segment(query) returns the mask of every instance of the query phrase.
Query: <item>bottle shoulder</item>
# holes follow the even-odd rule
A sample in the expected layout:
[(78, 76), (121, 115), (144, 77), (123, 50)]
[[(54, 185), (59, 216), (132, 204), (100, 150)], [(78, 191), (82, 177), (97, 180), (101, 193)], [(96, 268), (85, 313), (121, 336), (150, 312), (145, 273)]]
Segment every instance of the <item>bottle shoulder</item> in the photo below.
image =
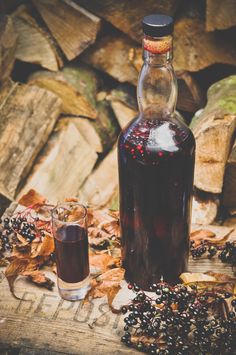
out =
[(119, 138), (119, 142), (133, 141), (133, 143), (141, 141), (145, 144), (160, 145), (167, 148), (173, 145), (184, 143), (184, 141), (191, 142), (194, 147), (195, 145), (195, 139), (193, 134), (191, 130), (179, 116), (163, 118), (145, 119), (140, 115), (137, 115), (121, 132)]

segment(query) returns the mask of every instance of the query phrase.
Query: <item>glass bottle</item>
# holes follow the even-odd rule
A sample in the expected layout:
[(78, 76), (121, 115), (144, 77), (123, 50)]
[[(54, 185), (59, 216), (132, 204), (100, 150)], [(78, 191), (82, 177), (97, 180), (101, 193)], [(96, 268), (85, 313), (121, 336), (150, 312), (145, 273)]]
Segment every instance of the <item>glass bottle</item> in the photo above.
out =
[(120, 134), (118, 141), (119, 180), (120, 196), (120, 214), (122, 246), (122, 259), (126, 280), (137, 285), (147, 291), (152, 283), (158, 282), (162, 279), (173, 284), (177, 283), (179, 275), (187, 269), (189, 249), (189, 235), (195, 152), (195, 141), (192, 133), (175, 110), (177, 97), (177, 82), (172, 65), (172, 44), (173, 18), (163, 15), (151, 15), (145, 17), (143, 21), (143, 55), (144, 63), (141, 70), (138, 83), (137, 93), (139, 108), (139, 113)]

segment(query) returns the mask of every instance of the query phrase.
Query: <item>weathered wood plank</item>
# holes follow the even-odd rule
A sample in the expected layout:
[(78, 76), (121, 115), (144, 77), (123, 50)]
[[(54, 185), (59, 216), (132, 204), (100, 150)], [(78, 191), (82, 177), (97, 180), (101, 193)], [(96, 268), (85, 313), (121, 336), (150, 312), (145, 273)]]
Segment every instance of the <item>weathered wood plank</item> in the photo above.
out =
[(92, 12), (112, 23), (116, 27), (120, 30), (127, 34), (135, 40), (140, 42), (142, 37), (142, 29), (141, 22), (144, 16), (151, 13), (161, 13), (170, 15), (174, 15), (180, 1), (178, 0), (158, 0), (160, 1), (150, 0), (143, 1), (131, 0), (128, 1), (124, 0), (117, 1), (111, 0), (105, 0), (101, 1), (97, 0), (88, 1), (84, 0), (76, 0), (76, 2), (80, 4)]
[(18, 35), (17, 45), (16, 50), (16, 58), (22, 61), (41, 65), (43, 67), (53, 71), (57, 71), (63, 64), (61, 59), (56, 49), (45, 30), (39, 26), (35, 19), (31, 16), (30, 9), (22, 4), (12, 16), (15, 28)]
[(223, 2), (220, 0), (207, 0), (206, 3), (206, 27), (207, 31), (210, 31), (226, 29), (236, 25), (236, 4), (235, 0), (224, 0)]
[(236, 111), (235, 98), (234, 94), (236, 89), (236, 76), (230, 76), (212, 85), (208, 91), (208, 101), (206, 106), (199, 116), (194, 118), (191, 124), (196, 140), (196, 158), (194, 182), (195, 185), (198, 189), (213, 193), (221, 193), (222, 190), (225, 167), (232, 144), (232, 141), (236, 126)]
[(117, 155), (117, 150), (116, 148), (111, 151), (89, 177), (81, 188), (79, 192), (79, 197), (84, 203), (88, 203), (93, 205), (102, 206), (107, 205), (112, 198), (115, 193), (117, 189), (118, 183), (118, 178)]
[(67, 197), (76, 196), (80, 187), (91, 172), (97, 160), (97, 156), (96, 152), (91, 145), (86, 141), (77, 128), (75, 122), (66, 120), (66, 122), (61, 121), (53, 134), (50, 138), (44, 150), (37, 160), (31, 173), (25, 185), (19, 194), (18, 198), (33, 188), (44, 196), (46, 196), (50, 202), (55, 203), (62, 201)]
[[(1, 280), (0, 295), (0, 344), (10, 344), (18, 349), (22, 348), (22, 355), (25, 348), (32, 349), (32, 354), (54, 354), (54, 352), (60, 352), (64, 354), (112, 354), (136, 354), (140, 353), (134, 349), (129, 349), (120, 343), (120, 337), (123, 332), (123, 316), (118, 314), (113, 314), (109, 309), (107, 302), (105, 298), (91, 300), (83, 305), (82, 302), (70, 302), (60, 299), (58, 294), (56, 288), (51, 292), (38, 288), (21, 277), (15, 282), (15, 288), (16, 294), (23, 300), (17, 300), (10, 294), (9, 287), (5, 278)], [(190, 257), (189, 270), (193, 272), (204, 272), (212, 270), (234, 276), (231, 267), (220, 262), (218, 258), (209, 259), (203, 257), (199, 260), (193, 260)], [(117, 296), (120, 300), (124, 298), (127, 302), (134, 295), (127, 288), (126, 283), (122, 281), (122, 289)], [(225, 233), (225, 227), (213, 226), (205, 226), (210, 229)], [(55, 280), (55, 275), (48, 273), (49, 277)], [(114, 300), (114, 303), (120, 305), (119, 301)], [(231, 239), (236, 237), (233, 231)]]
[(0, 15), (0, 83), (1, 91), (9, 79), (15, 60), (15, 55), (16, 43), (17, 35), (13, 26), (13, 24), (12, 19), (8, 16)]
[(74, 2), (70, 0), (44, 0), (38, 1), (34, 0), (33, 2), (49, 29), (55, 39), (68, 59), (71, 60), (77, 56), (90, 45), (95, 42), (97, 34), (100, 28), (100, 19), (79, 6)]
[(61, 108), (61, 100), (51, 92), (34, 86), (22, 85), (18, 85), (8, 98), (3, 101), (0, 105), (0, 149), (1, 153), (0, 158), (0, 194), (10, 199), (14, 199), (20, 184), (29, 171), (35, 158), (47, 140), (59, 115)]

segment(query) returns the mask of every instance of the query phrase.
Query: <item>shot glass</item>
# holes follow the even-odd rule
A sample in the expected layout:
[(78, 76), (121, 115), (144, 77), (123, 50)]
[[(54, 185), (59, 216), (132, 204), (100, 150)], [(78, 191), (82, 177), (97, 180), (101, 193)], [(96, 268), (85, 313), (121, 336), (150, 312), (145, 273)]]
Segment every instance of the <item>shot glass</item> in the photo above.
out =
[(87, 211), (85, 206), (77, 203), (63, 203), (57, 205), (52, 211), (52, 227), (55, 245), (57, 273), (57, 282), (59, 293), (63, 299), (73, 301), (83, 299), (86, 295), (90, 287), (88, 245), (87, 220)]

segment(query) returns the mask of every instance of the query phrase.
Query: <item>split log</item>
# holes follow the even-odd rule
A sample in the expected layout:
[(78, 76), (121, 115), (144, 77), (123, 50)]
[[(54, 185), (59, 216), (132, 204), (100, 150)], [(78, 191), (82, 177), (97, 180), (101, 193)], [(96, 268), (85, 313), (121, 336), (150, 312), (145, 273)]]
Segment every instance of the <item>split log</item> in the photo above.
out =
[(38, 64), (45, 68), (53, 71), (57, 71), (61, 67), (63, 63), (55, 47), (49, 37), (48, 33), (42, 28), (38, 24), (32, 15), (29, 8), (23, 5), (22, 4), (12, 16), (15, 28), (18, 35), (17, 45), (16, 50), (16, 58), (22, 61), (31, 63)]
[(75, 197), (80, 187), (91, 172), (97, 160), (97, 154), (93, 148), (83, 137), (77, 128), (75, 123), (71, 121), (60, 121), (42, 153), (38, 158), (30, 175), (24, 187), (21, 191), (18, 197), (20, 197), (28, 191), (33, 188), (44, 196), (47, 196), (48, 201), (55, 203), (59, 201), (63, 201), (66, 197)]
[(137, 114), (138, 107), (137, 109), (137, 107), (136, 94), (131, 85), (126, 84), (122, 84), (117, 87), (117, 88), (112, 90), (111, 93), (105, 98), (111, 102), (111, 106), (114, 112), (119, 123), (121, 128), (124, 128)]
[(214, 198), (210, 199), (201, 199), (195, 196), (193, 197), (192, 212), (192, 218), (191, 223), (194, 224), (198, 224), (205, 225), (210, 224), (214, 222), (217, 215), (217, 213), (219, 202), (215, 199)]
[(59, 71), (55, 73), (47, 71), (39, 71), (31, 75), (28, 82), (32, 85), (36, 85), (43, 88), (49, 90), (54, 93), (59, 97), (60, 97), (63, 103), (62, 111), (64, 114), (68, 114), (82, 116), (94, 119), (96, 118), (97, 114), (96, 110), (92, 107), (88, 101), (76, 88), (71, 85), (69, 85), (63, 73)]
[(96, 0), (91, 1), (81, 0), (76, 0), (76, 2), (83, 6), (92, 12), (110, 22), (117, 28), (127, 34), (136, 41), (140, 42), (142, 37), (142, 28), (141, 23), (144, 16), (150, 13), (162, 13), (170, 15), (174, 15), (175, 12), (180, 1), (178, 0), (167, 0), (163, 1), (147, 0), (142, 2), (135, 0), (128, 0), (130, 1), (122, 0), (118, 1), (110, 0), (102, 0), (104, 1)]
[(71, 116), (73, 117), (63, 118), (63, 122), (67, 121), (71, 121), (76, 127), (82, 136), (87, 142), (91, 147), (92, 149), (98, 153), (102, 153), (103, 149), (101, 139), (94, 127), (93, 123), (87, 119), (83, 119), (76, 117)]
[(51, 33), (61, 48), (68, 60), (72, 60), (90, 45), (95, 42), (97, 34), (100, 28), (100, 19), (79, 6), (74, 2), (70, 0), (39, 0), (41, 1), (33, 0), (33, 4), (37, 9), (45, 22)]
[[(236, 140), (226, 165), (224, 180), (223, 193), (223, 205), (231, 209), (236, 208)], [(236, 115), (236, 110), (235, 113)]]
[(93, 172), (85, 182), (79, 192), (79, 196), (80, 200), (86, 203), (98, 206), (106, 206), (111, 201), (117, 190), (118, 182), (117, 149), (115, 148), (110, 152), (100, 164)]
[(0, 123), (1, 127), (0, 136), (0, 149), (1, 153), (0, 160), (0, 196), (10, 199), (14, 199), (18, 190), (20, 184), (29, 172), (35, 158), (47, 140), (52, 130), (61, 109), (61, 100), (51, 92), (34, 86), (22, 85), (18, 85), (13, 92), (0, 103)]
[(48, 89), (57, 94), (63, 100), (63, 112), (67, 114), (77, 115), (97, 119), (92, 123), (101, 138), (102, 144), (104, 151), (108, 150), (112, 146), (116, 139), (119, 131), (119, 127), (109, 104), (105, 99), (101, 100), (97, 100), (97, 97), (102, 84), (99, 75), (91, 68), (85, 65), (79, 63), (75, 63), (64, 67), (63, 70), (57, 73), (44, 72), (37, 72), (30, 77), (30, 83), (32, 83)]
[(15, 60), (15, 56), (16, 42), (17, 37), (13, 24), (12, 19), (8, 16), (0, 15), (0, 86), (2, 91), (3, 87), (7, 85), (8, 81), (14, 65)]
[(207, 31), (221, 30), (229, 28), (233, 26), (236, 26), (236, 4), (235, 0), (224, 0), (223, 2), (220, 0), (207, 0), (206, 5), (206, 27)]
[[(128, 82), (134, 85), (137, 85), (138, 75), (143, 62), (142, 57), (142, 49), (134, 42), (125, 36), (121, 35), (117, 35), (115, 36), (108, 36), (104, 37), (100, 40), (84, 54), (82, 55), (82, 59), (96, 68), (105, 72), (116, 79), (121, 83)], [(189, 112), (196, 112), (203, 104), (203, 95), (197, 83), (189, 73), (185, 71), (177, 72), (179, 91), (177, 106), (177, 109)], [(118, 106), (117, 111), (120, 105), (115, 103), (113, 106)]]
[(223, 184), (223, 180), (225, 167), (232, 144), (232, 140), (236, 126), (236, 109), (235, 102), (236, 80), (236, 76), (231, 76), (212, 85), (208, 91), (208, 100), (207, 104), (198, 117), (193, 118), (191, 125), (196, 139), (196, 158), (194, 184), (198, 189), (209, 192), (216, 193), (221, 193)]
[(95, 45), (88, 49), (81, 57), (83, 61), (91, 65), (100, 70), (104, 71), (117, 80), (122, 83), (124, 82), (128, 82), (135, 85), (137, 84), (138, 72), (130, 60), (130, 51), (138, 48), (138, 45), (127, 37), (123, 35), (115, 35), (111, 36), (109, 35), (103, 37), (95, 43)]
[(226, 38), (224, 33), (209, 33), (205, 32), (205, 24), (203, 16), (197, 14), (194, 16), (190, 16), (186, 14), (177, 19), (175, 23), (174, 36), (174, 66), (176, 71), (186, 71), (195, 72), (217, 63), (236, 65), (236, 61), (235, 38), (228, 36)]

